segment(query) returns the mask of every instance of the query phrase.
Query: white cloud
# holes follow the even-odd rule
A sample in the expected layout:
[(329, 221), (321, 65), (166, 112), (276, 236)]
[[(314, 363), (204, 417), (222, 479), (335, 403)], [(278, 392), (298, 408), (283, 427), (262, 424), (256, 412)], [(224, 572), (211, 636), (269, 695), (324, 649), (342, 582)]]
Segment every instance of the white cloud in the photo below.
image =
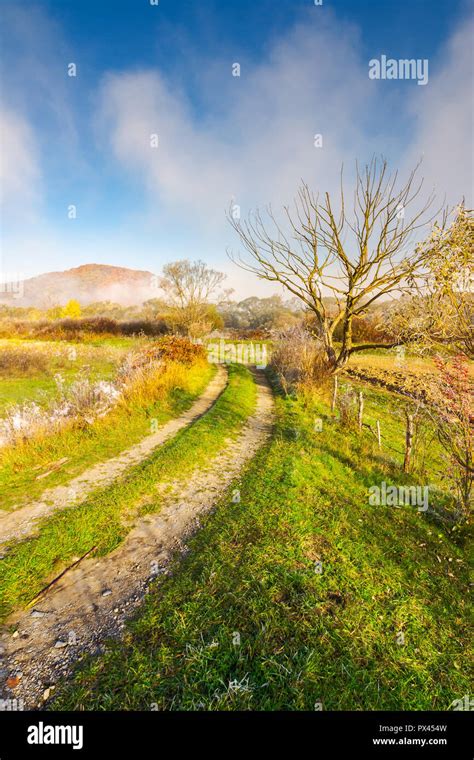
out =
[[(306, 23), (297, 26), (275, 42), (258, 63), (241, 60), (241, 78), (232, 77), (232, 60), (196, 63), (201, 74), (196, 81), (206, 100), (206, 117), (202, 118), (183, 88), (156, 70), (127, 71), (106, 76), (100, 94), (102, 128), (105, 142), (122, 165), (142, 178), (151, 199), (152, 215), (159, 208), (167, 229), (180, 224), (196, 232), (196, 241), (210, 241), (209, 258), (224, 266), (224, 246), (237, 242), (223, 218), (232, 196), (241, 207), (243, 216), (252, 208), (270, 203), (276, 208), (291, 201), (301, 177), (320, 192), (334, 192), (338, 186), (340, 165), (344, 162), (347, 187), (351, 186), (355, 158), (363, 163), (375, 154), (384, 154), (404, 181), (422, 154), (426, 197), (433, 186), (453, 201), (470, 194), (472, 178), (471, 150), (472, 134), (472, 61), (470, 51), (471, 25), (464, 25), (441, 51), (439, 59), (430, 63), (430, 83), (425, 87), (398, 86), (392, 82), (375, 83), (368, 79), (368, 62), (361, 53), (357, 31), (327, 15), (314, 26), (309, 15)], [(150, 147), (150, 135), (157, 132), (160, 141), (158, 149)], [(314, 148), (314, 134), (322, 133), (323, 148)]]
[[(204, 121), (197, 116), (188, 97), (159, 72), (150, 70), (109, 75), (104, 81), (101, 96), (101, 124), (106, 140), (121, 163), (142, 175), (153, 197), (166, 204), (169, 210), (175, 208), (214, 229), (221, 223), (232, 196), (245, 209), (272, 201), (277, 203), (291, 201), (300, 178), (324, 181), (324, 191), (337, 182), (341, 159), (352, 161), (356, 155), (372, 150), (368, 136), (363, 134), (363, 122), (372, 97), (366, 70), (357, 53), (357, 41), (353, 30), (327, 21), (317, 26), (298, 26), (284, 39), (277, 41), (264, 62), (256, 65), (242, 61), (240, 79), (232, 76), (230, 59), (213, 65), (209, 74), (203, 64), (202, 88), (216, 85), (213, 96), (206, 90), (208, 112)], [(159, 148), (150, 147), (150, 134), (159, 135)], [(314, 136), (322, 133), (323, 148), (314, 147)]]
[(38, 200), (41, 175), (34, 132), (25, 118), (11, 110), (5, 108), (0, 113), (0, 200), (2, 207), (16, 214), (21, 213), (23, 219), (29, 216), (31, 208)]
[[(321, 192), (336, 190), (342, 160), (349, 180), (356, 157), (362, 162), (381, 152), (402, 169), (403, 176), (424, 153), (423, 171), (429, 187), (435, 183), (441, 196), (445, 191), (453, 202), (470, 193), (472, 178), (472, 63), (470, 51), (471, 24), (462, 26), (430, 66), (430, 81), (426, 87), (374, 82), (368, 79), (368, 62), (362, 53), (357, 28), (339, 22), (333, 14), (316, 12), (261, 52), (259, 61), (241, 59), (241, 78), (231, 77), (233, 60), (196, 60), (191, 81), (179, 81), (155, 69), (110, 72), (102, 78), (96, 100), (88, 88), (86, 104), (97, 103), (96, 126), (105, 162), (109, 156), (147, 190), (148, 208), (131, 207), (129, 217), (115, 220), (116, 239), (111, 239), (109, 217), (103, 230), (65, 232), (50, 219), (9, 240), (9, 261), (26, 260), (30, 251), (33, 271), (64, 268), (93, 260), (157, 270), (169, 259), (200, 258), (229, 273), (228, 287), (234, 285), (239, 296), (267, 292), (267, 287), (228, 263), (224, 252), (226, 245), (235, 245), (235, 237), (223, 218), (232, 196), (245, 214), (249, 209), (272, 202), (275, 208), (291, 201), (301, 177)], [(76, 149), (78, 132), (90, 136), (87, 107), (75, 114), (64, 79), (63, 64), (69, 57), (62, 44), (47, 57), (40, 45), (61, 33), (35, 19), (27, 25), (17, 20), (17, 33), (26, 29), (34, 49), (15, 74), (15, 91), (21, 91), (21, 79), (31, 66), (39, 101), (48, 102), (47, 127), (34, 136), (28, 104), (9, 95), (5, 121), (6, 144), (2, 183), (5, 196), (33, 204), (41, 194), (40, 154), (60, 125), (63, 136), (58, 138), (59, 158), (73, 178), (81, 173)], [(87, 173), (89, 197), (94, 193), (97, 167)], [(323, 148), (313, 147), (314, 134), (323, 134)], [(159, 134), (159, 149), (150, 147), (150, 134)]]
[(473, 127), (473, 102), (474, 94), (472, 41), (474, 37), (474, 20), (465, 21), (439, 53), (436, 60), (431, 62), (430, 80), (428, 86), (422, 88), (416, 87), (409, 105), (410, 110), (415, 121), (414, 140), (408, 148), (407, 162), (409, 166), (423, 157), (421, 170), (428, 188), (435, 187), (440, 201), (445, 195), (449, 204), (457, 204), (465, 196), (468, 207), (472, 208), (474, 203), (473, 180), (474, 176), (473, 167), (474, 136)]
[[(84, 67), (84, 58), (77, 49), (74, 53), (65, 40), (59, 23), (40, 6), (32, 7), (28, 4), (8, 3), (2, 11), (1, 43), (2, 47), (2, 97), (7, 106), (22, 114), (27, 115), (30, 121), (41, 122), (42, 128), (38, 136), (46, 141), (54, 134), (56, 150), (69, 151), (68, 160), (72, 157), (78, 141), (77, 113), (73, 111), (73, 97), (79, 87)], [(79, 68), (78, 80), (66, 76), (69, 61), (75, 61)]]

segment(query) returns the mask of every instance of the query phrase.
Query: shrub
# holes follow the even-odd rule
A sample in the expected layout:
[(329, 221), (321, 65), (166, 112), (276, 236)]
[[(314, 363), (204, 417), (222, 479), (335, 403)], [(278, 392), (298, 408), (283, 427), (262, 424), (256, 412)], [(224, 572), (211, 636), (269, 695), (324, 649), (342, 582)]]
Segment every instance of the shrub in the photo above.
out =
[[(394, 337), (387, 328), (382, 315), (376, 313), (363, 316), (354, 316), (352, 323), (352, 339), (355, 344), (368, 342), (383, 343), (389, 343)], [(337, 342), (342, 340), (343, 326), (339, 324), (333, 334), (333, 340)]]
[(307, 384), (320, 383), (326, 378), (328, 370), (326, 359), (321, 342), (314, 338), (307, 330), (299, 326), (293, 326), (279, 333), (274, 341), (271, 360), (271, 365), (277, 374), (285, 393), (297, 388), (301, 384)]
[(152, 337), (166, 334), (168, 330), (166, 322), (163, 320), (131, 320), (129, 321), (125, 321), (117, 322), (118, 327), (118, 331), (120, 334), (128, 336), (141, 334)]
[(472, 492), (474, 473), (474, 438), (473, 434), (474, 412), (472, 401), (474, 394), (473, 383), (469, 376), (467, 356), (458, 355), (449, 362), (437, 356), (435, 362), (439, 372), (435, 382), (434, 393), (437, 404), (429, 409), (435, 423), (438, 437), (447, 455), (450, 466), (447, 474), (454, 486), (461, 512), (466, 518), (469, 514), (472, 504)]
[(61, 374), (54, 375), (58, 391), (54, 399), (44, 408), (32, 401), (8, 407), (4, 418), (0, 420), (0, 446), (15, 445), (32, 437), (54, 433), (67, 424), (78, 426), (89, 425), (106, 414), (117, 404), (145, 406), (151, 400), (164, 399), (174, 388), (188, 388), (192, 382), (191, 364), (200, 372), (199, 363), (207, 363), (207, 355), (202, 345), (196, 345), (185, 338), (165, 336), (147, 347), (128, 354), (120, 368), (115, 382), (99, 381), (93, 382), (84, 377), (80, 377), (68, 386)]
[(35, 322), (18, 320), (2, 320), (0, 324), (0, 337), (9, 337), (17, 335), (25, 337), (40, 338), (50, 338), (58, 340), (81, 340), (90, 335), (122, 335), (129, 336), (142, 334), (153, 337), (166, 334), (167, 330), (166, 323), (162, 320), (141, 320), (119, 321), (109, 317), (99, 317), (55, 319), (55, 321), (41, 320)]
[(358, 419), (357, 395), (350, 387), (343, 387), (337, 398), (337, 407), (340, 417), (340, 422), (344, 428), (350, 429), (354, 429), (357, 427)]
[(70, 299), (65, 306), (61, 309), (61, 317), (64, 317), (76, 319), (81, 316), (81, 307), (79, 302), (74, 299)]
[(120, 396), (120, 390), (112, 383), (104, 380), (93, 382), (86, 378), (79, 378), (70, 385), (66, 385), (63, 377), (58, 373), (55, 378), (58, 391), (58, 395), (54, 402), (56, 410), (61, 410), (60, 414), (78, 418), (82, 418), (91, 423), (97, 416), (101, 416), (107, 412)]
[(9, 347), (0, 353), (0, 373), (5, 374), (26, 374), (30, 372), (46, 372), (48, 368), (48, 356), (43, 352), (21, 347)]
[(12, 445), (37, 435), (56, 432), (66, 424), (72, 422), (79, 424), (91, 424), (98, 417), (105, 415), (117, 401), (120, 396), (120, 391), (111, 383), (104, 381), (92, 382), (85, 378), (80, 378), (67, 387), (61, 375), (55, 375), (58, 393), (46, 409), (34, 402), (25, 402), (8, 407), (4, 418), (0, 420), (0, 445)]
[(235, 339), (248, 340), (268, 340), (271, 336), (271, 332), (266, 329), (259, 328), (257, 329), (234, 329), (228, 330), (229, 336)]
[(206, 353), (202, 345), (192, 343), (188, 338), (173, 336), (165, 336), (131, 355), (127, 359), (127, 365), (132, 369), (146, 368), (157, 363), (178, 362), (184, 364), (190, 364), (200, 358), (206, 359)]

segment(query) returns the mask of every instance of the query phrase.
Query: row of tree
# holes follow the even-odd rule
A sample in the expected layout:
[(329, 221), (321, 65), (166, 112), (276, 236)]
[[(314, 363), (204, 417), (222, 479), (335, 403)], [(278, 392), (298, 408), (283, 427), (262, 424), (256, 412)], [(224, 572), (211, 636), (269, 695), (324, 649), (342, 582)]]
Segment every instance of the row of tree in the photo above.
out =
[(266, 333), (286, 328), (304, 319), (304, 312), (296, 301), (284, 301), (281, 296), (276, 295), (266, 298), (252, 297), (239, 301), (227, 297), (214, 304), (205, 302), (201, 304), (198, 311), (193, 303), (188, 310), (187, 305), (175, 306), (163, 298), (150, 299), (139, 306), (126, 306), (109, 301), (104, 301), (83, 305), (76, 299), (71, 299), (63, 306), (59, 305), (46, 309), (40, 309), (36, 307), (17, 307), (0, 305), (0, 318), (32, 321), (72, 319), (102, 317), (119, 321), (142, 321), (165, 322), (169, 330), (187, 334), (194, 333), (199, 336), (214, 330), (229, 330), (241, 333), (248, 331), (258, 331)]
[[(353, 203), (350, 211), (344, 194), (342, 172), (339, 197), (334, 199), (326, 192), (322, 198), (302, 183), (292, 207), (284, 207), (279, 219), (269, 207), (264, 214), (257, 211), (244, 221), (232, 214), (228, 217), (245, 253), (228, 253), (233, 261), (259, 278), (282, 286), (291, 299), (286, 301), (279, 296), (261, 299), (253, 297), (237, 302), (231, 299), (232, 291), (220, 292), (226, 276), (199, 261), (182, 260), (165, 265), (159, 283), (163, 297), (149, 300), (141, 307), (125, 308), (109, 302), (82, 306), (74, 300), (45, 312), (48, 319), (102, 316), (117, 319), (147, 319), (161, 322), (173, 332), (199, 337), (216, 329), (228, 328), (239, 331), (284, 329), (302, 321), (322, 346), (330, 373), (340, 373), (353, 353), (376, 348), (390, 348), (403, 343), (415, 343), (429, 348), (445, 344), (472, 357), (474, 349), (473, 302), (474, 278), (474, 218), (462, 204), (450, 213), (444, 208), (428, 216), (434, 197), (421, 201), (422, 181), (417, 182), (417, 166), (405, 184), (398, 188), (398, 176), (389, 174), (386, 161), (374, 159), (361, 172), (357, 166)], [(28, 318), (44, 318), (44, 313), (29, 309)], [(12, 314), (20, 310), (2, 308)]]

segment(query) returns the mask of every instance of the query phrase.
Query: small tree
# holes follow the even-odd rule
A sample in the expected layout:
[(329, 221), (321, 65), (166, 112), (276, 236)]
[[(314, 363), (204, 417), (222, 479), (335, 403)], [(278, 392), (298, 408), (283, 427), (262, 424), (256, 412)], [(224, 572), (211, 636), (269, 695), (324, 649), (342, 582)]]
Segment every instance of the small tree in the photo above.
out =
[(164, 300), (156, 298), (146, 300), (143, 304), (142, 310), (143, 316), (147, 319), (153, 320), (157, 320), (163, 317), (167, 311), (168, 307)]
[[(374, 348), (391, 348), (399, 342), (354, 344), (352, 330), (354, 318), (363, 315), (374, 302), (391, 294), (400, 294), (423, 269), (423, 251), (410, 248), (413, 233), (433, 220), (425, 215), (434, 200), (432, 195), (420, 207), (417, 201), (423, 182), (416, 183), (417, 166), (403, 186), (397, 190), (397, 174), (390, 176), (387, 171), (387, 162), (373, 159), (362, 173), (357, 166), (353, 211), (349, 219), (346, 205), (341, 172), (339, 207), (336, 211), (328, 192), (320, 202), (304, 182), (300, 187), (292, 210), (285, 206), (282, 220), (278, 222), (271, 209), (267, 209), (267, 222), (258, 211), (242, 222), (229, 213), (229, 221), (247, 252), (247, 257), (229, 252), (230, 258), (241, 267), (263, 279), (281, 284), (302, 302), (315, 316), (318, 336), (323, 342), (329, 368), (333, 373), (341, 371), (353, 353)], [(337, 328), (341, 329), (340, 345), (336, 345), (334, 335)], [(409, 211), (416, 202), (418, 208), (409, 215)]]
[(62, 307), (58, 305), (54, 305), (56, 306), (52, 306), (46, 310), (46, 315), (47, 319), (53, 321), (61, 318), (63, 313), (63, 307)]
[(209, 268), (203, 261), (192, 262), (183, 260), (168, 264), (163, 267), (163, 275), (160, 281), (160, 286), (166, 294), (169, 310), (166, 316), (176, 331), (190, 335), (197, 336), (205, 333), (222, 322), (209, 302), (227, 275)]
[(61, 312), (61, 318), (71, 318), (73, 319), (81, 317), (81, 307), (79, 302), (74, 299), (70, 299), (62, 309)]

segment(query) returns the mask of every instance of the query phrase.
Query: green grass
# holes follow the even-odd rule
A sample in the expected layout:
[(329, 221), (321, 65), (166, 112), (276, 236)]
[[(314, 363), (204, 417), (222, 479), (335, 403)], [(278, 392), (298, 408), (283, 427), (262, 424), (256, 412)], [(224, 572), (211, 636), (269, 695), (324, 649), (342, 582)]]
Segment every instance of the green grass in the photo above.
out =
[[(200, 365), (187, 367), (186, 388), (176, 388), (165, 398), (155, 399), (149, 398), (140, 403), (117, 405), (107, 415), (84, 427), (75, 425), (67, 426), (53, 436), (46, 435), (12, 448), (0, 457), (0, 487), (2, 495), (1, 508), (8, 511), (20, 504), (39, 498), (45, 490), (68, 482), (94, 464), (111, 458), (139, 441), (150, 432), (150, 420), (156, 420), (156, 424), (162, 424), (186, 410), (206, 386), (215, 370), (209, 365), (204, 368)], [(49, 463), (56, 461), (67, 456), (68, 460), (60, 469), (52, 471), (48, 476), (38, 480), (38, 474), (48, 471)]]
[[(355, 381), (348, 381), (343, 377), (340, 382), (339, 393), (343, 392), (346, 386), (357, 394), (362, 390), (364, 399), (364, 407), (363, 422), (371, 427), (372, 433), (364, 428), (364, 436), (373, 443), (376, 439), (376, 423), (378, 419), (381, 424), (382, 449), (378, 456), (381, 463), (387, 466), (392, 465), (398, 479), (400, 479), (399, 470), (403, 463), (405, 448), (405, 408), (412, 409), (417, 406), (411, 399), (391, 392), (382, 388)], [(438, 441), (435, 431), (424, 421), (418, 425), (414, 443), (413, 466), (417, 480), (440, 488), (446, 479), (446, 456)], [(323, 417), (326, 412), (324, 405), (319, 404), (319, 411)], [(333, 446), (339, 445), (337, 439)]]
[[(175, 565), (171, 575), (157, 582), (122, 642), (110, 642), (104, 655), (86, 660), (78, 669), (73, 681), (59, 690), (53, 709), (166, 710), (312, 710), (321, 701), (325, 710), (447, 710), (453, 700), (469, 693), (468, 664), (469, 633), (466, 618), (468, 577), (462, 531), (442, 528), (431, 517), (412, 508), (369, 507), (367, 488), (383, 479), (398, 484), (410, 480), (401, 474), (396, 454), (379, 453), (372, 435), (344, 429), (332, 418), (324, 401), (277, 399), (278, 424), (272, 442), (256, 456), (238, 484), (242, 500), (235, 505), (228, 494), (189, 545), (190, 553)], [(396, 401), (371, 389), (372, 403), (385, 431), (393, 424)], [(314, 418), (323, 417), (323, 432), (314, 432)], [(404, 646), (396, 642), (400, 631), (406, 636)]]
[(159, 510), (161, 501), (156, 492), (158, 484), (180, 477), (189, 477), (195, 468), (204, 466), (215, 456), (230, 437), (235, 436), (254, 408), (257, 391), (251, 375), (244, 367), (231, 367), (228, 386), (208, 413), (154, 452), (149, 458), (132, 469), (108, 488), (100, 489), (79, 506), (58, 512), (42, 522), (39, 537), (12, 545), (2, 561), (2, 587), (0, 593), (0, 616), (4, 617), (14, 609), (30, 601), (48, 581), (68, 565), (74, 556), (80, 556), (94, 546), (98, 546), (97, 554), (104, 554), (114, 549), (127, 534), (131, 517)]
[(45, 364), (43, 368), (27, 368), (23, 370), (14, 366), (6, 370), (0, 369), (0, 416), (10, 404), (17, 404), (27, 401), (33, 401), (44, 407), (56, 394), (57, 388), (54, 376), (59, 373), (68, 385), (83, 374), (93, 381), (112, 379), (116, 371), (117, 365), (126, 352), (126, 345), (107, 345), (103, 342), (93, 346), (84, 346), (71, 343), (22, 341), (2, 339), (0, 343), (1, 352), (15, 351), (30, 352), (44, 357)]
[(0, 378), (0, 414), (4, 412), (9, 405), (14, 404), (18, 404), (27, 401), (33, 401), (41, 405), (45, 404), (47, 400), (54, 396), (56, 389), (54, 378), (47, 376), (34, 377), (10, 378), (4, 377)]

